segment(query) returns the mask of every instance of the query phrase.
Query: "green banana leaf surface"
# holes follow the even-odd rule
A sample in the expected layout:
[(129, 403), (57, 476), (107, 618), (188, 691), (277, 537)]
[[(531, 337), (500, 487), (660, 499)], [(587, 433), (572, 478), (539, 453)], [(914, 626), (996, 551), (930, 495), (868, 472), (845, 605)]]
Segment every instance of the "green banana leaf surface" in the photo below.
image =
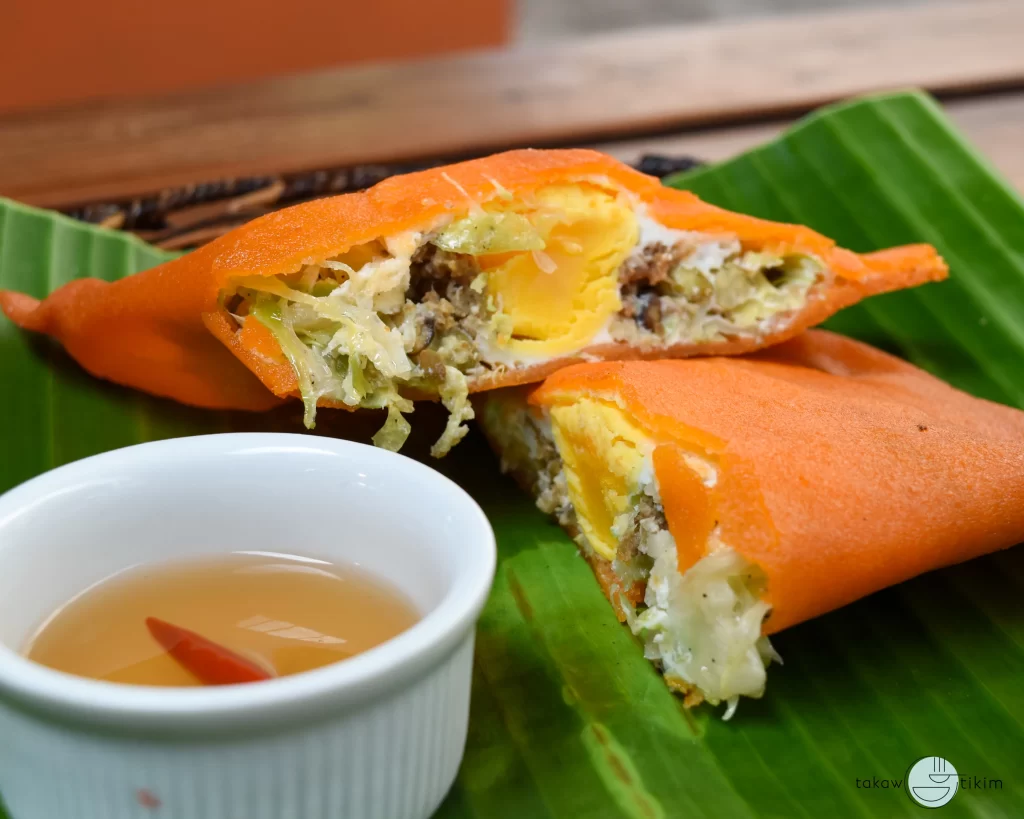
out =
[[(498, 535), (500, 555), (495, 587), (479, 624), (468, 745), (459, 778), (437, 816), (530, 819), (645, 819), (684, 817), (889, 817), (919, 815), (904, 788), (908, 768), (921, 757), (941, 755), (971, 780), (942, 811), (948, 817), (1015, 817), (1024, 812), (1024, 553), (1020, 548), (921, 577), (772, 638), (786, 664), (770, 668), (766, 697), (743, 702), (731, 722), (707, 706), (688, 712), (665, 686), (628, 630), (619, 624), (572, 542), (506, 479), (476, 432), (436, 466), (464, 485), (482, 503)], [(771, 143), (729, 162), (668, 180), (724, 207), (773, 219), (806, 223), (856, 251), (921, 240), (935, 244), (951, 265), (951, 280), (873, 299), (837, 315), (828, 326), (905, 357), (967, 392), (1024, 407), (1024, 202), (963, 140), (928, 96), (908, 93), (857, 101), (817, 112)], [(99, 382), (83, 372), (54, 344), (22, 333), (0, 317), (0, 492), (68, 460), (155, 438), (243, 429), (302, 430), (299, 405), (262, 415), (197, 411)], [(43, 295), (76, 276), (117, 278), (159, 263), (168, 255), (125, 235), (80, 224), (56, 215), (0, 200), (0, 287)], [(381, 419), (322, 411), (316, 433), (367, 439)], [(432, 407), (420, 407), (415, 414), (411, 453), (421, 455), (444, 421)]]

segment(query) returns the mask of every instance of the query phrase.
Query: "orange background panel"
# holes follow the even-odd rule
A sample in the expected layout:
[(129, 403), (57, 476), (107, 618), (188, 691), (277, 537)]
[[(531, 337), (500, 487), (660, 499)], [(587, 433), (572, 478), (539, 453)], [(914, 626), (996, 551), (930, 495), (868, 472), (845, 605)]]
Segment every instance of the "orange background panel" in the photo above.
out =
[(167, 3), (142, 0), (106, 0), (99, 4), (74, 0), (16, 0), (5, 7), (0, 34), (0, 112), (86, 100), (170, 92), (369, 60), (390, 60), (500, 45), (508, 40), (512, 0), (176, 0)]

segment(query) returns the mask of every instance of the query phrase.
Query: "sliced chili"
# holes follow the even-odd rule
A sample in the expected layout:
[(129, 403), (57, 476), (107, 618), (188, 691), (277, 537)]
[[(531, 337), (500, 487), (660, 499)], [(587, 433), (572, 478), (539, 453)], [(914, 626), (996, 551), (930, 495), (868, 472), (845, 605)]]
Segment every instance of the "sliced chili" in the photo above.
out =
[(179, 664), (198, 678), (204, 685), (222, 685), (270, 680), (272, 676), (261, 667), (234, 652), (191, 631), (154, 617), (147, 617), (146, 624), (149, 632)]

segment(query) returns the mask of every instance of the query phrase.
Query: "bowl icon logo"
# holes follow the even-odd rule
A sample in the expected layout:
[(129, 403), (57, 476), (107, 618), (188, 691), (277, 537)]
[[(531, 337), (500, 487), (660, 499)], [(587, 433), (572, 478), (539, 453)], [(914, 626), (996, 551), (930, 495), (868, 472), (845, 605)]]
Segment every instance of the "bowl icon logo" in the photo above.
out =
[(959, 776), (953, 765), (948, 761), (940, 757), (924, 757), (917, 761), (908, 772), (906, 782), (907, 793), (914, 802), (926, 808), (937, 808), (948, 804), (953, 798), (959, 788)]

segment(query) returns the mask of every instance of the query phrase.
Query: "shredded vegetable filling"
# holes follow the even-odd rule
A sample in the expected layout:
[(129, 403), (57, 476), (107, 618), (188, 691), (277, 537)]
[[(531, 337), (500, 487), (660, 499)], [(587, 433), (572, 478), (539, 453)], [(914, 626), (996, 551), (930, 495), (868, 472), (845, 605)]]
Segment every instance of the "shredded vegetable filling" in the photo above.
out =
[(582, 183), (546, 187), (518, 200), (496, 185), (496, 197), (482, 205), (472, 201), (464, 215), (443, 218), (428, 230), (408, 232), (362, 244), (330, 258), (306, 263), (295, 273), (273, 277), (251, 276), (236, 279), (221, 301), (241, 326), (251, 319), (268, 329), (294, 370), (308, 428), (314, 425), (318, 404), (387, 409), (387, 420), (373, 440), (380, 446), (397, 450), (407, 439), (414, 397), (441, 400), (451, 417), (432, 453), (443, 457), (466, 433), (473, 411), (468, 400), (470, 382), (491, 372), (549, 361), (607, 341), (676, 343), (707, 341), (770, 330), (802, 306), (823, 276), (820, 263), (806, 256), (782, 257), (743, 249), (738, 240), (664, 228), (647, 217), (625, 194)]
[[(710, 535), (706, 555), (682, 574), (678, 569), (676, 543), (668, 528), (655, 479), (650, 478), (633, 492), (628, 520), (616, 520), (614, 528), (618, 546), (610, 565), (618, 586), (611, 594), (634, 634), (643, 641), (645, 656), (660, 666), (669, 685), (687, 695), (687, 702), (726, 703), (725, 719), (733, 715), (740, 696), (761, 697), (765, 686), (767, 664), (781, 659), (760, 629), (770, 607), (763, 600), (766, 582), (762, 571), (720, 540), (717, 530)], [(487, 402), (482, 422), (502, 453), (502, 467), (531, 489), (541, 510), (554, 515), (574, 536), (584, 552), (594, 558), (597, 551), (582, 532), (567, 486), (562, 455), (557, 448), (549, 418), (526, 405), (521, 396)], [(718, 478), (711, 464), (694, 464), (712, 482)], [(642, 602), (635, 606), (627, 598), (638, 599), (629, 592), (638, 586), (642, 591)]]
[(751, 334), (763, 334), (779, 328), (787, 318), (806, 304), (813, 286), (823, 280), (823, 266), (816, 258), (799, 254), (782, 255), (745, 250), (736, 239), (710, 241), (698, 233), (670, 243), (656, 242), (646, 245), (631, 257), (621, 273), (623, 308), (610, 330), (613, 338), (629, 341), (658, 341), (672, 343), (708, 342)]
[(762, 623), (770, 608), (761, 598), (764, 590), (764, 578), (758, 569), (729, 547), (723, 546), (708, 554), (681, 575), (678, 570), (676, 544), (668, 530), (661, 530), (646, 540), (647, 556), (654, 560), (648, 576), (643, 610), (628, 616), (629, 627), (644, 640), (645, 656), (659, 663), (670, 682), (676, 680), (695, 686), (711, 704), (727, 702), (726, 719), (733, 715), (741, 695), (757, 698), (763, 694), (768, 662), (780, 659), (767, 638), (761, 635)]
[[(411, 430), (404, 416), (415, 408), (403, 390), (438, 396), (450, 413), (447, 426), (431, 453), (440, 458), (468, 432), (464, 422), (473, 418), (464, 371), (477, 363), (473, 347), (459, 335), (445, 309), (455, 313), (450, 301), (442, 306), (435, 292), (415, 305), (406, 296), (411, 287), (430, 275), (441, 262), (422, 253), (418, 234), (391, 240), (386, 245), (363, 247), (319, 265), (308, 265), (292, 277), (249, 277), (237, 280), (241, 322), (251, 315), (272, 333), (295, 372), (307, 427), (314, 426), (317, 406), (324, 399), (353, 407), (387, 409), (387, 419), (372, 441), (377, 445), (394, 451), (402, 447)], [(449, 286), (474, 293), (468, 286), (452, 285), (459, 271), (445, 270)], [(431, 313), (422, 308), (437, 305)]]

